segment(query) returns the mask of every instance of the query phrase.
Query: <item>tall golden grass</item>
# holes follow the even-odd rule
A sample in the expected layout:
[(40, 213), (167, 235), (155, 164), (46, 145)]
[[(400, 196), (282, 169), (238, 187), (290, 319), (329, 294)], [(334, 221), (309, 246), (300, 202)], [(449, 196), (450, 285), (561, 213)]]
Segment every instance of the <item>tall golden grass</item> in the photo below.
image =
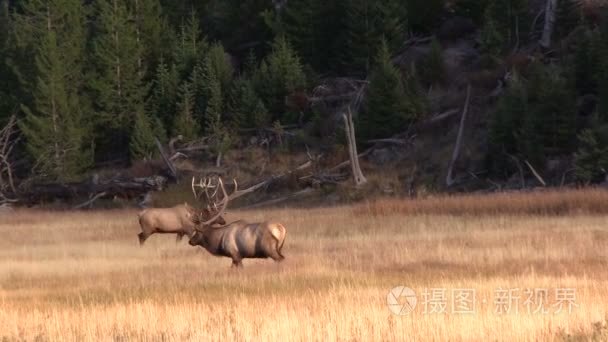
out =
[[(375, 340), (428, 341), (548, 341), (606, 339), (608, 335), (602, 329), (608, 313), (608, 217), (599, 210), (606, 201), (601, 191), (581, 192), (449, 198), (437, 198), (420, 201), (383, 200), (364, 205), (309, 210), (287, 209), (234, 212), (227, 219), (243, 218), (254, 221), (266, 219), (282, 220), (288, 230), (284, 263), (247, 259), (242, 270), (230, 269), (230, 259), (214, 257), (184, 242), (176, 244), (173, 236), (154, 235), (140, 249), (135, 211), (121, 210), (82, 212), (53, 212), (22, 210), (0, 217), (0, 341), (105, 341), (312, 340), (368, 341)], [(412, 312), (401, 316), (392, 313), (386, 303), (390, 289), (402, 285), (414, 289), (419, 302)], [(467, 315), (452, 312), (453, 289), (473, 289), (477, 300), (475, 310)], [(529, 312), (524, 302), (526, 289), (547, 289), (546, 314)], [(446, 290), (445, 312), (425, 313), (425, 289)], [(571, 312), (556, 313), (555, 289), (574, 289), (576, 298)], [(495, 313), (499, 291), (517, 288), (519, 298), (507, 314)], [(553, 215), (559, 203), (568, 203), (568, 215)], [(527, 204), (546, 209), (529, 212)]]

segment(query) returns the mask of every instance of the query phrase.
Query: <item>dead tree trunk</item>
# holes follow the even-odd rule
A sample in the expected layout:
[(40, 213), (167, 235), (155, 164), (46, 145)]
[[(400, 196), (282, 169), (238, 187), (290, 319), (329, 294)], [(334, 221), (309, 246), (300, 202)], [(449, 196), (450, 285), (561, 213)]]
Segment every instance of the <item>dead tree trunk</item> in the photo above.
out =
[(360, 168), (358, 155), (357, 150), (355, 132), (354, 126), (352, 118), (352, 114), (349, 106), (346, 113), (348, 114), (343, 114), (343, 118), (345, 122), (345, 129), (348, 142), (349, 149), (349, 153), (354, 181), (356, 186), (360, 186), (366, 183), (367, 181)]
[(448, 171), (446, 179), (446, 184), (449, 188), (449, 186), (453, 185), (454, 181), (453, 176), (452, 178), (453, 168), (455, 163), (458, 158), (461, 149), (463, 132), (470, 99), (470, 94), (471, 88), (470, 83), (467, 87), (467, 93), (465, 103), (462, 114), (458, 132), (457, 138), (453, 154), (448, 167)]
[(557, 0), (547, 0), (546, 5), (544, 26), (540, 42), (541, 47), (547, 49), (551, 46), (552, 35), (553, 33), (555, 21), (555, 13), (557, 5)]

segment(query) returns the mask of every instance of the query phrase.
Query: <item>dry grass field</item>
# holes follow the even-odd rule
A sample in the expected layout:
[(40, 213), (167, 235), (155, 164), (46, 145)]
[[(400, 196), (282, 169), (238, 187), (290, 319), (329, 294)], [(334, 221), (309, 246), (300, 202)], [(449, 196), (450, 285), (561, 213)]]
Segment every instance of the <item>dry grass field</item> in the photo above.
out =
[[(333, 208), (261, 210), (229, 213), (228, 219), (281, 220), (288, 229), (284, 262), (245, 259), (243, 270), (230, 269), (230, 259), (213, 257), (200, 248), (190, 247), (185, 240), (177, 245), (172, 235), (153, 235), (142, 248), (138, 245), (136, 211), (53, 212), (22, 210), (0, 216), (0, 341), (260, 341), (334, 341), (568, 341), (607, 340), (608, 290), (608, 194), (596, 189), (563, 193), (474, 196), (407, 201), (384, 200), (366, 204)], [(416, 292), (417, 304), (412, 311), (396, 316), (386, 304), (390, 289), (403, 284)]]

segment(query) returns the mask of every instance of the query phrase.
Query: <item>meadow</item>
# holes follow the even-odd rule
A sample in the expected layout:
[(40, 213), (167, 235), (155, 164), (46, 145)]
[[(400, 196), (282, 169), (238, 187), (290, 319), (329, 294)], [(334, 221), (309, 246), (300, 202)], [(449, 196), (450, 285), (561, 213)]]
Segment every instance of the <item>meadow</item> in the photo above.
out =
[[(428, 198), (420, 201), (388, 199), (349, 206), (311, 209), (266, 209), (230, 212), (226, 219), (279, 220), (288, 229), (283, 262), (246, 259), (242, 269), (232, 269), (230, 259), (211, 256), (201, 248), (190, 247), (185, 239), (177, 244), (173, 235), (154, 235), (140, 248), (136, 236), (139, 231), (135, 209), (67, 212), (20, 209), (0, 216), (0, 341), (309, 341), (608, 341), (608, 194), (602, 190)], [(404, 297), (397, 298), (398, 305), (387, 306), (389, 290), (402, 285), (414, 290), (418, 304), (411, 310), (403, 310)]]

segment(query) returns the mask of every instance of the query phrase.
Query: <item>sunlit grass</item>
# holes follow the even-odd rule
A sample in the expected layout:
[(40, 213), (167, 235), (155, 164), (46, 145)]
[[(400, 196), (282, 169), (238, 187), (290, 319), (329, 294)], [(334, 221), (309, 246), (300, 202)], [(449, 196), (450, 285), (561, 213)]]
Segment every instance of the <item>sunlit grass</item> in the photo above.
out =
[[(608, 309), (608, 218), (600, 208), (606, 205), (605, 195), (600, 191), (584, 192), (468, 197), (459, 200), (438, 198), (416, 202), (389, 200), (354, 206), (308, 210), (286, 209), (234, 212), (227, 219), (280, 220), (288, 229), (283, 262), (245, 259), (243, 270), (230, 269), (230, 259), (211, 256), (202, 249), (189, 246), (186, 241), (176, 244), (173, 235), (153, 235), (142, 248), (138, 244), (135, 211), (53, 212), (21, 210), (0, 220), (0, 340), (104, 341), (129, 340), (316, 340), (553, 341), (606, 336), (594, 323), (605, 322)], [(387, 292), (399, 284), (413, 288), (419, 299), (415, 311), (401, 317), (391, 313), (386, 304)], [(459, 288), (475, 289), (477, 308), (471, 315), (451, 312), (451, 290)], [(518, 311), (502, 315), (495, 312), (496, 290), (520, 288)], [(524, 303), (524, 289), (548, 289), (547, 314), (528, 313)], [(433, 288), (446, 289), (446, 312), (425, 314), (423, 291)], [(576, 289), (576, 301), (572, 312), (555, 314), (555, 290), (561, 288)], [(563, 208), (564, 198), (568, 211), (558, 212), (546, 208)]]

